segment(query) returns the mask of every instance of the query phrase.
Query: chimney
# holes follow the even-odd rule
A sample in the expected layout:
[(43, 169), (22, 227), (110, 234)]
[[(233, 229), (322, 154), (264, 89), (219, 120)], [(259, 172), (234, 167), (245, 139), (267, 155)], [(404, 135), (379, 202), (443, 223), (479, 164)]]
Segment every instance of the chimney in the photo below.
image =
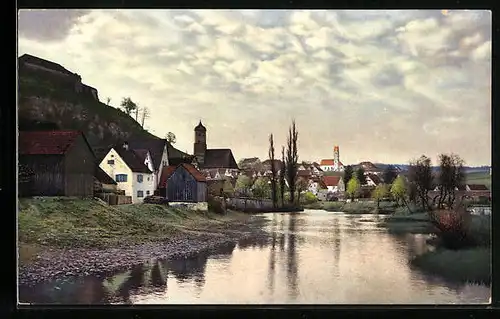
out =
[(123, 149), (127, 150), (128, 152), (129, 147), (128, 142), (124, 142), (123, 145)]

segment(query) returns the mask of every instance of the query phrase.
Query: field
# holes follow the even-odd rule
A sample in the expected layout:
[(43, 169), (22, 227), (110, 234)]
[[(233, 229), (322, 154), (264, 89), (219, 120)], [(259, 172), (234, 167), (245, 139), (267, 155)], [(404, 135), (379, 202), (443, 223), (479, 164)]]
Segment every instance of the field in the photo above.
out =
[(471, 172), (465, 174), (465, 179), (466, 183), (471, 184), (482, 184), (486, 185), (491, 191), (491, 175), (487, 172)]

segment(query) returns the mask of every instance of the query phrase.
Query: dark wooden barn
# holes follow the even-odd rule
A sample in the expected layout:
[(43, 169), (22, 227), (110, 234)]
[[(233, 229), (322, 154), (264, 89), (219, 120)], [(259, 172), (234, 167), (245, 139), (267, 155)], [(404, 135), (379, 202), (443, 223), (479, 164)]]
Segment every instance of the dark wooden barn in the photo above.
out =
[(206, 180), (202, 173), (193, 166), (192, 164), (182, 163), (176, 166), (168, 166), (163, 169), (160, 179), (159, 187), (160, 195), (165, 197), (172, 202), (207, 202), (207, 185)]
[(94, 177), (96, 170), (96, 162), (94, 154), (83, 133), (78, 131), (41, 131), (19, 132), (19, 196), (65, 196), (88, 197), (93, 196), (94, 184)]

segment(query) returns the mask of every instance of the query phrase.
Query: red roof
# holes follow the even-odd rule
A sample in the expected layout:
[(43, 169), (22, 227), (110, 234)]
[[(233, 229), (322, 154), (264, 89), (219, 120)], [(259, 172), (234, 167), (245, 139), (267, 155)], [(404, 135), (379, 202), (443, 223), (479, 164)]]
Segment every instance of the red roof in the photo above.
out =
[(303, 177), (310, 177), (311, 173), (309, 170), (298, 170), (297, 173), (298, 176)]
[(337, 186), (339, 183), (341, 179), (341, 176), (323, 176), (323, 181), (326, 186)]
[(23, 131), (19, 132), (19, 149), (18, 151), (20, 155), (63, 155), (74, 143), (78, 136), (82, 134), (80, 131), (69, 131), (60, 130), (56, 131)]
[(322, 161), (321, 159), (320, 165), (323, 166), (333, 166), (334, 164), (334, 160), (332, 159), (323, 159)]
[(192, 165), (187, 163), (183, 163), (176, 166), (168, 166), (163, 168), (160, 178), (159, 184), (159, 188), (165, 188), (167, 185), (168, 180), (175, 171), (181, 166), (187, 171), (194, 177), (196, 181), (201, 182), (206, 182), (206, 179), (204, 175), (197, 169)]
[(177, 166), (165, 166), (167, 167), (163, 167), (160, 177), (159, 184), (159, 188), (165, 188), (167, 183), (168, 178), (172, 175), (172, 173), (176, 170)]
[(199, 170), (195, 168), (192, 164), (183, 163), (179, 165), (182, 166), (199, 182), (206, 182), (206, 178), (205, 177)]
[(475, 191), (487, 191), (488, 189), (486, 185), (482, 184), (467, 184), (470, 190)]

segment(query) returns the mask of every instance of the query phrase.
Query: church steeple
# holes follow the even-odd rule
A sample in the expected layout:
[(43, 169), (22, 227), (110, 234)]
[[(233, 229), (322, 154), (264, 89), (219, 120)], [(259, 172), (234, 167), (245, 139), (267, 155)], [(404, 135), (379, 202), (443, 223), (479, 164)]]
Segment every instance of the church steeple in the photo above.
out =
[(199, 124), (194, 128), (195, 136), (194, 145), (194, 149), (193, 154), (196, 158), (199, 164), (202, 165), (204, 164), (205, 155), (207, 147), (206, 144), (206, 128), (205, 128), (200, 120)]

